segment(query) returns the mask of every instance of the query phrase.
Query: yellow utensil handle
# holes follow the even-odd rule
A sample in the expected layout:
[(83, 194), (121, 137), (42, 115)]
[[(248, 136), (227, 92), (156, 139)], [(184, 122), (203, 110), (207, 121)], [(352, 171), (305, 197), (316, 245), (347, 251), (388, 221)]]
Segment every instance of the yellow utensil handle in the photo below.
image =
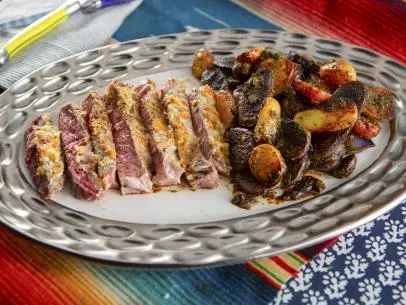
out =
[(32, 24), (14, 37), (3, 47), (7, 52), (10, 58), (12, 58), (20, 51), (38, 39), (41, 38), (68, 18), (68, 14), (65, 8), (60, 8)]

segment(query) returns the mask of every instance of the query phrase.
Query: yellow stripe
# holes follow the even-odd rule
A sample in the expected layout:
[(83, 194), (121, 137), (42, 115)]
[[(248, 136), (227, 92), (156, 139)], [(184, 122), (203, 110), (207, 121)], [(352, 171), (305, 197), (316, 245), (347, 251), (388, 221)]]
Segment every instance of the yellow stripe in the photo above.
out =
[(286, 282), (289, 278), (290, 280), (291, 275), (290, 273), (286, 271), (269, 258), (265, 258), (256, 260), (258, 262), (265, 268), (272, 273), (276, 275), (284, 282)]
[(50, 15), (41, 21), (39, 21), (28, 27), (21, 33), (16, 36), (9, 41), (4, 47), (8, 54), (11, 59), (20, 51), (36, 40), (40, 38), (45, 35), (69, 17), (65, 8), (60, 8), (62, 9), (57, 10)]
[(288, 253), (284, 253), (279, 255), (280, 258), (284, 260), (283, 261), (289, 265), (293, 268), (297, 270), (301, 270), (299, 269), (304, 265), (300, 263), (299, 262), (288, 255), (286, 254)]

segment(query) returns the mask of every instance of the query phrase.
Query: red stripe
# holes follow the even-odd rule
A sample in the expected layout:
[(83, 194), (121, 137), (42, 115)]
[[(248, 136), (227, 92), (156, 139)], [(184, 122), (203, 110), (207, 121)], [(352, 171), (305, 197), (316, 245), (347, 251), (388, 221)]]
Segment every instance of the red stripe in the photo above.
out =
[(299, 251), (294, 251), (293, 253), (301, 258), (306, 262), (310, 261), (312, 259), (310, 258), (309, 258), (305, 255)]
[[(43, 249), (35, 249), (39, 245), (33, 245), (31, 241), (27, 241), (3, 228), (0, 241), (0, 256), (3, 260), (0, 260), (0, 270), (8, 275), (9, 284), (14, 283), (19, 284), (13, 288), (14, 293), (19, 296), (20, 304), (59, 304), (63, 303), (60, 292), (55, 289), (55, 284), (47, 273), (47, 268), (42, 264), (37, 264), (37, 258)], [(58, 287), (58, 290), (63, 290), (62, 287)]]
[(268, 18), (282, 27), (289, 30), (298, 31), (308, 34), (331, 37), (369, 48), (406, 62), (406, 46), (404, 42), (406, 38), (406, 5), (395, 1), (363, 0), (354, 1), (350, 2), (346, 1), (311, 1), (293, 0), (289, 1), (279, 0), (268, 1), (252, 0), (242, 0), (241, 3)]
[(290, 266), (286, 263), (280, 258), (278, 256), (270, 257), (270, 259), (274, 262), (280, 267), (289, 273), (293, 276), (297, 276), (298, 272), (299, 271), (295, 269)]
[(278, 290), (280, 290), (282, 286), (277, 282), (275, 281), (267, 274), (260, 269), (257, 268), (249, 262), (248, 261), (245, 265), (250, 269), (258, 274), (263, 278), (270, 284), (275, 288)]

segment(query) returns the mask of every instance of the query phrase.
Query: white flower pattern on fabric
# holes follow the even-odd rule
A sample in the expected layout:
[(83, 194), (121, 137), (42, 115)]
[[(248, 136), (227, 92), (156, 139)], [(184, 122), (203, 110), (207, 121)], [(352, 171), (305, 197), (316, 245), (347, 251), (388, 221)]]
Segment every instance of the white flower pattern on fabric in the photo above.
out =
[(394, 301), (395, 299), (396, 303), (393, 305), (406, 305), (406, 285), (399, 285), (392, 290), (392, 295)]
[(268, 305), (286, 305), (290, 304), (317, 305), (406, 305), (406, 244), (405, 239), (406, 205), (403, 204), (392, 211), (365, 225), (341, 236), (336, 244), (315, 257), (309, 264), (305, 265), (297, 278), (293, 278), (287, 283), (286, 288), (281, 291), (278, 303), (273, 302)]
[(342, 276), (338, 271), (331, 271), (326, 274), (323, 275), (323, 284), (326, 285), (325, 292), (329, 297), (330, 299), (341, 298), (346, 292), (346, 287), (348, 283), (348, 282), (343, 274)]
[(359, 254), (352, 253), (346, 258), (345, 263), (346, 267), (345, 267), (344, 271), (347, 276), (349, 279), (353, 278), (357, 279), (363, 277), (368, 266), (369, 265), (366, 259), (364, 258)]
[(309, 290), (303, 294), (302, 303), (308, 305), (328, 305), (328, 304), (325, 298), (319, 291)]
[(382, 260), (385, 256), (386, 254), (386, 250), (387, 246), (385, 240), (383, 239), (379, 236), (372, 236), (366, 240), (365, 243), (365, 248), (370, 250), (367, 253), (367, 257), (374, 261)]

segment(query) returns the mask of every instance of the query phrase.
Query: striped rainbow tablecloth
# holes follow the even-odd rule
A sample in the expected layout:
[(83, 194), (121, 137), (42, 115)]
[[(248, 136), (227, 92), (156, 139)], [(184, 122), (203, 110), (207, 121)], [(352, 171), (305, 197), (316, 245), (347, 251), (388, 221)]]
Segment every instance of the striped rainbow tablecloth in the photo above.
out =
[[(260, 259), (240, 265), (208, 269), (175, 271), (154, 271), (115, 267), (92, 263), (45, 247), (23, 238), (5, 227), (0, 227), (0, 304), (225, 304), (307, 304), (311, 305), (406, 304), (406, 254), (405, 237), (406, 209), (404, 205), (375, 221), (342, 236), (338, 239), (307, 249), (281, 255), (277, 257)], [(264, 1), (255, 0), (237, 1), (194, 0), (182, 1), (148, 0), (131, 14), (116, 33), (114, 39), (122, 41), (150, 36), (183, 31), (194, 28), (207, 29), (234, 27), (265, 28), (278, 28), (339, 39), (371, 48), (406, 63), (406, 7), (403, 1), (360, 0), (356, 1), (284, 1), (280, 0)]]

